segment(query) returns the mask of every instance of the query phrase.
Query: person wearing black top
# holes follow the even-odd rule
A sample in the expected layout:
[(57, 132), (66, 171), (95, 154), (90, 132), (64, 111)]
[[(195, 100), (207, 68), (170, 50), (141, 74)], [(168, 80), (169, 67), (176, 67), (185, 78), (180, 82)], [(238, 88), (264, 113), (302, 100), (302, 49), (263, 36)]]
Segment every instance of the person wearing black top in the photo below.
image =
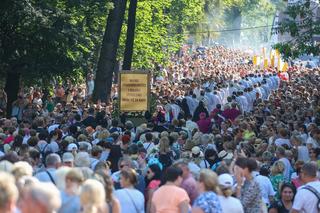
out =
[(291, 210), (293, 203), (294, 197), (296, 193), (296, 189), (293, 185), (286, 183), (282, 185), (280, 191), (280, 200), (276, 201), (275, 201), (270, 205), (268, 213), (289, 213)]
[(94, 108), (90, 108), (88, 111), (89, 116), (85, 119), (82, 122), (82, 124), (86, 127), (91, 126), (93, 128), (97, 127), (96, 126), (96, 121), (94, 117)]

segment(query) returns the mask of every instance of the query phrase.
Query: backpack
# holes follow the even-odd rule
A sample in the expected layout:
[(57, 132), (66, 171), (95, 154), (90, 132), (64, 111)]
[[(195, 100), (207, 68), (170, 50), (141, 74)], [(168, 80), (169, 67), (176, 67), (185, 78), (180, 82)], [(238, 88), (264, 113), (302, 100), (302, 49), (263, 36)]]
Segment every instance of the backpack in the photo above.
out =
[(307, 185), (304, 187), (302, 188), (305, 189), (311, 192), (317, 197), (318, 201), (317, 206), (319, 212), (320, 210), (320, 193), (313, 187), (309, 185)]

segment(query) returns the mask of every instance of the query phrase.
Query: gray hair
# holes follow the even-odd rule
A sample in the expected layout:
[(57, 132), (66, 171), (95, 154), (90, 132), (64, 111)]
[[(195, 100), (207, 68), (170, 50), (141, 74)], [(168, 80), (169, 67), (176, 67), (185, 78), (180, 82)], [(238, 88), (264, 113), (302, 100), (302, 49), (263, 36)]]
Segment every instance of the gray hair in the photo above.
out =
[(317, 164), (313, 162), (308, 162), (310, 163), (305, 163), (302, 167), (301, 169), (304, 175), (309, 177), (313, 178), (317, 177), (317, 172), (318, 168)]
[(58, 166), (56, 165), (61, 163), (61, 159), (59, 155), (55, 153), (51, 153), (53, 154), (49, 154), (46, 158), (46, 161), (45, 162), (47, 167), (50, 166)]

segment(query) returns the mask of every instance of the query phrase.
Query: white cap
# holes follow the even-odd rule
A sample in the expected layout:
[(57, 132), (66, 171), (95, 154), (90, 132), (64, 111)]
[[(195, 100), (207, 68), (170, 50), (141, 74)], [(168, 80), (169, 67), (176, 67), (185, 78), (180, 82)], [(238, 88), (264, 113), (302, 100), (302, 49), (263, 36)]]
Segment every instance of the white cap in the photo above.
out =
[(222, 174), (218, 176), (218, 181), (219, 185), (220, 185), (227, 188), (232, 187), (234, 183), (233, 180), (232, 176), (229, 174)]
[(74, 150), (78, 150), (78, 148), (76, 144), (72, 143), (70, 143), (67, 147), (67, 151), (71, 151), (70, 152)]

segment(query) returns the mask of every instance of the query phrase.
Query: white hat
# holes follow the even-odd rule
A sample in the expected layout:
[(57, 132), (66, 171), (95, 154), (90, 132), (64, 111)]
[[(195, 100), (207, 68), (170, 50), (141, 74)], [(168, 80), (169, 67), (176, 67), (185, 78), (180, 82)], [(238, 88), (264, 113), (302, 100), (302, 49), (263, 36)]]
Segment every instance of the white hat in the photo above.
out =
[(222, 150), (222, 151), (218, 153), (218, 157), (223, 160), (231, 160), (233, 158), (233, 154), (228, 152), (224, 150)]
[(67, 151), (79, 150), (78, 149), (78, 148), (76, 144), (72, 143), (70, 143), (67, 147)]
[(74, 161), (74, 157), (72, 153), (68, 152), (65, 152), (62, 157), (62, 161), (65, 162), (73, 162)]
[(198, 146), (194, 146), (191, 150), (192, 155), (196, 156), (203, 157), (203, 154), (201, 150)]
[(222, 174), (218, 176), (218, 181), (219, 185), (220, 185), (227, 188), (232, 187), (234, 183), (232, 176), (229, 174)]

